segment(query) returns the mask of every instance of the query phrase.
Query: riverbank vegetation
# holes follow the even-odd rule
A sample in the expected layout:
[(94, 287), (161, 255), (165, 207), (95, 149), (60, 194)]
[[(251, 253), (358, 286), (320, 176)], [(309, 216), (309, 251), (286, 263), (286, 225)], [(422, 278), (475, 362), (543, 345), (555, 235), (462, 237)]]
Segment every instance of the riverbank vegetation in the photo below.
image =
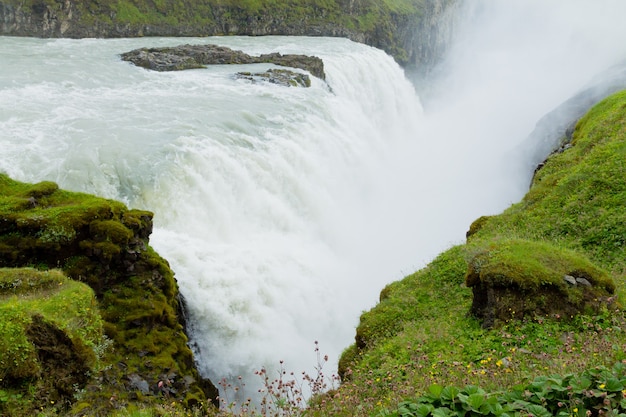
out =
[[(258, 372), (264, 383), (265, 403), (249, 409), (228, 406), (236, 388), (236, 381), (222, 382), (222, 410), (174, 399), (156, 391), (142, 394), (138, 384), (132, 393), (139, 399), (151, 398), (149, 402), (113, 401), (109, 413), (114, 416), (275, 416), (377, 416), (512, 415), (558, 416), (619, 415), (626, 412), (626, 316), (622, 308), (626, 281), (626, 91), (602, 101), (578, 122), (572, 141), (551, 156), (537, 173), (526, 197), (499, 215), (480, 218), (469, 229), (467, 242), (444, 251), (425, 268), (383, 288), (378, 306), (362, 314), (353, 345), (345, 350), (339, 363), (340, 385), (336, 376), (325, 373), (326, 359), (316, 346), (318, 374), (297, 378), (287, 371), (272, 375)], [(22, 295), (26, 304), (37, 291), (49, 291), (46, 282), (63, 283), (58, 287), (70, 287), (70, 281), (53, 271), (53, 278), (25, 292), (21, 288), (32, 279), (1, 278), (3, 291), (14, 291), (8, 295), (0, 295), (0, 303), (13, 303)], [(86, 315), (91, 332), (73, 337), (95, 352), (84, 356), (91, 370), (100, 363), (94, 347), (104, 344), (97, 316)], [(25, 379), (19, 389), (0, 380), (0, 411), (21, 405), (34, 383)], [(41, 416), (81, 415), (81, 409), (58, 409), (48, 401), (40, 403)], [(78, 312), (87, 309), (93, 297), (81, 284), (71, 289), (86, 296), (76, 298)], [(41, 322), (57, 321), (57, 327), (73, 330), (72, 319), (42, 315)], [(121, 242), (129, 237), (117, 226), (103, 242)], [(305, 409), (298, 394), (307, 388), (314, 394)], [(491, 301), (476, 310), (476, 297), (484, 296)], [(25, 346), (27, 340), (14, 330), (5, 330)], [(102, 309), (104, 322), (115, 323), (114, 317)], [(15, 311), (43, 311), (43, 307), (28, 306)], [(22, 200), (2, 204), (30, 204), (26, 194)], [(31, 270), (16, 270), (15, 274), (36, 274)], [(11, 346), (1, 343), (4, 358)], [(54, 239), (68, 239), (66, 230)], [(96, 224), (92, 236), (100, 236)], [(24, 355), (30, 355), (34, 349), (26, 348)], [(14, 310), (1, 309), (0, 315)]]

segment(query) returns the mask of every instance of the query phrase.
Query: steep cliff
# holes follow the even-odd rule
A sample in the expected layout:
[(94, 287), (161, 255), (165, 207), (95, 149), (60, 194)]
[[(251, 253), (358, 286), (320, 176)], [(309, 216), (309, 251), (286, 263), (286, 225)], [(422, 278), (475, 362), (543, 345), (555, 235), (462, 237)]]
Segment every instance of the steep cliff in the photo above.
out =
[(428, 66), (437, 60), (450, 35), (450, 21), (458, 0), (292, 0), (281, 2), (270, 0), (121, 0), (117, 1), (75, 0), (0, 0), (0, 35), (79, 38), (88, 37), (185, 36), (238, 35), (293, 35), (345, 37), (383, 49), (405, 66)]

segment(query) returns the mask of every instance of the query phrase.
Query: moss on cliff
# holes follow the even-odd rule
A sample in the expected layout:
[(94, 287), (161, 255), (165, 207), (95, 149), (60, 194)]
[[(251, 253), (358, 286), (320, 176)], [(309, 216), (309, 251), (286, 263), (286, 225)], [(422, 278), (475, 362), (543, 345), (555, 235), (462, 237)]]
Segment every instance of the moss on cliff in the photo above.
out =
[[(107, 414), (109, 409), (123, 406), (130, 401), (157, 402), (167, 393), (168, 400), (191, 405), (213, 399), (218, 395), (213, 385), (199, 377), (180, 321), (181, 313), (177, 285), (168, 264), (148, 246), (148, 237), (152, 229), (152, 213), (144, 211), (129, 210), (121, 203), (84, 194), (59, 190), (55, 183), (24, 184), (0, 174), (0, 266), (7, 268), (35, 267), (46, 272), (38, 272), (31, 269), (4, 269), (0, 277), (1, 294), (0, 298), (11, 305), (11, 314), (19, 314), (20, 320), (5, 311), (0, 326), (13, 326), (10, 334), (20, 331), (18, 346), (24, 347), (13, 361), (22, 360), (12, 371), (7, 363), (0, 371), (9, 376), (3, 380), (13, 390), (41, 385), (43, 391), (25, 406), (24, 416), (33, 408), (50, 407), (51, 403), (39, 404), (38, 398), (51, 398), (51, 388), (61, 393), (54, 406), (68, 410), (74, 408), (84, 414)], [(83, 377), (72, 391), (60, 382), (46, 383), (44, 376), (55, 372), (46, 371), (35, 356), (45, 348), (34, 342), (44, 337), (34, 336), (29, 343), (24, 337), (29, 331), (31, 335), (46, 335), (69, 347), (65, 357), (68, 362), (85, 362)], [(53, 306), (69, 315), (64, 321), (88, 322), (84, 329), (71, 329), (53, 314), (42, 314)], [(91, 298), (89, 310), (77, 295), (84, 290)], [(91, 360), (75, 359), (93, 357), (97, 352), (100, 358), (99, 367), (95, 370)], [(103, 350), (107, 339), (102, 339), (102, 331), (112, 342), (109, 349)], [(47, 272), (57, 267), (74, 281), (67, 280), (60, 272)], [(157, 385), (159, 381), (166, 381), (167, 392)], [(80, 333), (96, 326), (93, 335)], [(55, 368), (51, 361), (47, 368)], [(54, 298), (49, 297), (53, 289)]]

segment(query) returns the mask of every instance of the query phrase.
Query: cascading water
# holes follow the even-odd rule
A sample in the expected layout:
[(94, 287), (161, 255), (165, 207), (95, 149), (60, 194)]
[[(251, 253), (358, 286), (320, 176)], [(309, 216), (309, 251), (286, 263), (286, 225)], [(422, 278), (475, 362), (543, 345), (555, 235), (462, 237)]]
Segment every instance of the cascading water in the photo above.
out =
[[(608, 66), (626, 56), (626, 30), (620, 22), (626, 3), (619, 0), (513, 0), (505, 2), (471, 1), (464, 3), (457, 39), (446, 61), (428, 78), (415, 81), (423, 98), (424, 111), (414, 88), (391, 58), (379, 50), (341, 39), (292, 37), (175, 39), (59, 40), (0, 38), (0, 169), (17, 179), (27, 181), (54, 180), (65, 188), (111, 197), (156, 213), (152, 245), (170, 262), (189, 307), (192, 340), (202, 373), (214, 380), (241, 375), (252, 386), (254, 369), (276, 367), (281, 359), (289, 369), (310, 371), (315, 364), (314, 340), (334, 359), (351, 343), (360, 312), (372, 306), (385, 284), (417, 269), (445, 247), (462, 240), (469, 223), (480, 215), (498, 212), (523, 195), (532, 167), (527, 165), (531, 153), (515, 152), (538, 119)], [(272, 52), (314, 54), (324, 59), (328, 83), (314, 79), (311, 89), (289, 88), (234, 79), (234, 72), (265, 70), (268, 65), (215, 67), (171, 73), (150, 72), (120, 61), (118, 54), (138, 47), (212, 42), (255, 54)]]

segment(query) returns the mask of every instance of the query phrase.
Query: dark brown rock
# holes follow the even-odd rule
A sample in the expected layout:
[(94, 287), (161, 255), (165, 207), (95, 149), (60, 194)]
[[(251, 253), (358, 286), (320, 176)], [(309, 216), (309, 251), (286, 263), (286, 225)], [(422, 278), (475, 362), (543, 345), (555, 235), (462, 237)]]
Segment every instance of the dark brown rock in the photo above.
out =
[(182, 45), (174, 47), (154, 48), (143, 48), (134, 50), (121, 54), (122, 60), (127, 61), (144, 68), (159, 71), (170, 71), (202, 68), (207, 65), (242, 64), (269, 63), (281, 66), (303, 69), (324, 81), (325, 77), (323, 61), (319, 57), (303, 55), (283, 55), (279, 53), (265, 54), (257, 57), (251, 56), (241, 51), (233, 50), (229, 48), (210, 44), (204, 45)]

